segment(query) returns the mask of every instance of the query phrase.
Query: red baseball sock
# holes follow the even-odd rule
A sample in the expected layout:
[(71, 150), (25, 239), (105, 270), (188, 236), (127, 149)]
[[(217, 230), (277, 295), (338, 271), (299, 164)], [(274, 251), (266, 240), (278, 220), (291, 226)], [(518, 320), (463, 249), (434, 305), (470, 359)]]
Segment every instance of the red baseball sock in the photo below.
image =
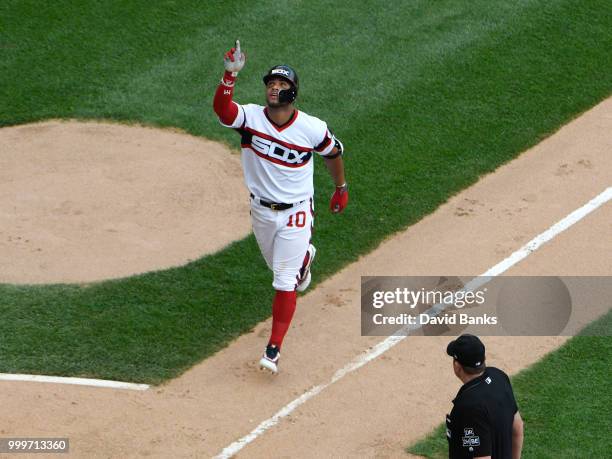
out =
[(296, 308), (296, 291), (281, 291), (277, 290), (273, 302), (272, 309), (273, 317), (272, 330), (269, 344), (274, 345), (280, 348), (287, 332)]

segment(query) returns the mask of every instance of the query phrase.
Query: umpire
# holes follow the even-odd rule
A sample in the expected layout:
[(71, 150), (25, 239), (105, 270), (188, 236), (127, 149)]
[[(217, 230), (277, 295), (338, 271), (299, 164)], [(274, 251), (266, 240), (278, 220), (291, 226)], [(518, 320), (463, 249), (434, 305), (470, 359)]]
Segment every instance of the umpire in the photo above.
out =
[(485, 347), (478, 337), (465, 333), (447, 345), (447, 354), (453, 358), (454, 373), (464, 383), (453, 402), (453, 408), (450, 414), (446, 416), (447, 437), (449, 444), (449, 459), (463, 458), (520, 459), (523, 441), (523, 424), (508, 376), (502, 371), (493, 367), (485, 367)]

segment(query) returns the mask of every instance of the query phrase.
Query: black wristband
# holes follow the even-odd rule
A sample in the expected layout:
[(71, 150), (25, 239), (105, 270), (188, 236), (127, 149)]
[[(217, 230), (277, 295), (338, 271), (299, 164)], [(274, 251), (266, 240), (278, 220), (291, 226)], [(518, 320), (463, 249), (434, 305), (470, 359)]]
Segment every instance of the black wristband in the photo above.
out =
[(329, 159), (334, 159), (340, 156), (342, 156), (342, 151), (338, 151), (337, 153), (324, 156), (324, 158)]

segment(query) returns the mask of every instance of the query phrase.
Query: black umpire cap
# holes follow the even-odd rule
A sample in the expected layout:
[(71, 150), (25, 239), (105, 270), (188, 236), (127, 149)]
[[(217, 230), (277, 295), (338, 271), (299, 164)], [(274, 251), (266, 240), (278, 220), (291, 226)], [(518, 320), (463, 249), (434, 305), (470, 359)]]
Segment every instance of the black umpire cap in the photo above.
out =
[(485, 358), (485, 346), (478, 337), (470, 334), (463, 334), (456, 339), (450, 342), (447, 347), (447, 354), (457, 360), (461, 365), (472, 368), (479, 368), (484, 364)]

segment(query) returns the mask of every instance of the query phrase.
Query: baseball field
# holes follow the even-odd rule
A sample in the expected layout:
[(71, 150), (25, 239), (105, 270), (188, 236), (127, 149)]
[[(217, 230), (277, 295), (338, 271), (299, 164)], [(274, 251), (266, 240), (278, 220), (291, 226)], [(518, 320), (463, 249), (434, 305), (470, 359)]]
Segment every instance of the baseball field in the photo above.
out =
[[(612, 276), (612, 33), (612, 9), (606, 1), (336, 2), (314, 0), (309, 2), (83, 1), (7, 1), (0, 3), (0, 314), (0, 373), (7, 379), (12, 375), (43, 375), (140, 384), (137, 390), (0, 379), (0, 401), (8, 414), (0, 422), (0, 437), (68, 437), (74, 457), (231, 457), (408, 457), (409, 453), (444, 458), (446, 439), (439, 427), (459, 386), (444, 350), (450, 336), (410, 336), (395, 345), (379, 347), (384, 338), (360, 336), (360, 276), (387, 275), (475, 276), (506, 260), (552, 228), (555, 235), (503, 273), (518, 276)], [(298, 299), (298, 308), (284, 348), (281, 374), (271, 378), (256, 367), (270, 329), (271, 277), (250, 232), (247, 192), (242, 182), (236, 134), (221, 127), (212, 109), (212, 97), (223, 71), (222, 55), (239, 37), (248, 60), (236, 83), (235, 98), (240, 103), (263, 103), (262, 75), (275, 63), (292, 64), (302, 80), (297, 107), (326, 120), (344, 144), (350, 201), (345, 213), (333, 216), (326, 210), (333, 187), (321, 161), (315, 165), (315, 244), (318, 250), (310, 289)], [(605, 457), (612, 448), (609, 369), (612, 363), (610, 305), (589, 310), (572, 323), (588, 336), (484, 337), (489, 362), (514, 375), (515, 393), (526, 424), (525, 457)], [(554, 225), (583, 208), (590, 210), (561, 231)]]

